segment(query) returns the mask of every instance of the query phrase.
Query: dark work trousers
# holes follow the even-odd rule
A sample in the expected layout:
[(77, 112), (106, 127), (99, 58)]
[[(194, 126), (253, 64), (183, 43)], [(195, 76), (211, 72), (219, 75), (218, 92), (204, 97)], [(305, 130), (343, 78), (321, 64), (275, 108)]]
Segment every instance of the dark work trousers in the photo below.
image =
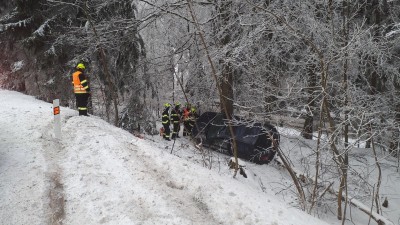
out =
[(175, 123), (174, 121), (173, 126), (173, 128), (172, 139), (176, 139), (174, 138), (179, 137), (180, 124), (179, 122)]
[(79, 113), (79, 115), (87, 116), (88, 108), (88, 101), (89, 95), (88, 93), (84, 93), (82, 94), (75, 94), (76, 98), (76, 103)]
[(163, 124), (164, 130), (163, 138), (169, 140), (170, 140), (170, 132), (171, 132), (169, 124)]
[(195, 125), (195, 121), (193, 120), (189, 120), (188, 130), (189, 132), (189, 137), (191, 134), (192, 130)]
[(183, 130), (183, 136), (190, 136), (191, 134), (191, 127), (190, 122), (189, 120), (185, 120), (183, 123), (184, 127)]

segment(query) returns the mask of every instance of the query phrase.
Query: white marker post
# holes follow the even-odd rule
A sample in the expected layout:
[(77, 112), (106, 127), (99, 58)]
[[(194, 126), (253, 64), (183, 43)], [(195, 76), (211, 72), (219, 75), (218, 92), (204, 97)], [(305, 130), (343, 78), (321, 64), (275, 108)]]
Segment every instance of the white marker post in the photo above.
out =
[(54, 130), (55, 138), (59, 140), (61, 139), (61, 119), (60, 112), (59, 99), (55, 99), (54, 101), (53, 99), (53, 105), (54, 123)]

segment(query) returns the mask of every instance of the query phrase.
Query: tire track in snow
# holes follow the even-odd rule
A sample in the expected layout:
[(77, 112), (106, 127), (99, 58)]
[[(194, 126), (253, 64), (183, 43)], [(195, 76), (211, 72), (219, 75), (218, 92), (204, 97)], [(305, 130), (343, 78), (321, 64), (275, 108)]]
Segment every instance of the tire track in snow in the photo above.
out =
[[(74, 224), (78, 221), (85, 224), (191, 224), (195, 225), (206, 224), (212, 225), (221, 223), (215, 220), (199, 196), (191, 194), (184, 185), (177, 182), (177, 178), (161, 165), (155, 165), (147, 155), (144, 150), (131, 143), (134, 137), (119, 129), (110, 126), (103, 121), (75, 117), (67, 122), (64, 133), (68, 133), (63, 142), (67, 153), (65, 157), (64, 171), (66, 200), (66, 213), (65, 224)], [(85, 132), (78, 131), (85, 126)]]
[[(205, 224), (222, 224), (215, 219), (210, 213), (206, 204), (202, 201), (201, 196), (195, 196), (188, 192), (185, 186), (179, 183), (168, 170), (168, 168), (158, 166), (147, 156), (136, 150), (136, 154), (132, 154), (131, 160), (127, 161), (131, 168), (137, 167), (141, 168), (140, 172), (146, 174), (147, 182), (154, 183), (154, 186), (148, 187), (153, 189), (171, 204), (170, 206), (176, 208), (177, 212), (181, 217), (185, 218), (192, 224), (196, 224), (200, 225)], [(135, 151), (134, 147), (130, 147), (128, 150)]]
[(61, 168), (59, 165), (63, 158), (63, 149), (61, 144), (58, 140), (54, 139), (52, 134), (53, 128), (53, 124), (49, 123), (42, 131), (42, 146), (43, 154), (45, 158), (47, 164), (46, 179), (48, 183), (47, 189), (48, 203), (48, 209), (47, 216), (49, 225), (62, 225), (65, 215), (65, 205), (64, 190), (62, 176), (63, 173)]
[(51, 111), (51, 105), (35, 99), (33, 97), (10, 91), (0, 90), (0, 101), (3, 105), (0, 108), (0, 174), (0, 224), (47, 224), (47, 197), (44, 191), (47, 186), (45, 162), (44, 156), (42, 150), (42, 128), (50, 121)]

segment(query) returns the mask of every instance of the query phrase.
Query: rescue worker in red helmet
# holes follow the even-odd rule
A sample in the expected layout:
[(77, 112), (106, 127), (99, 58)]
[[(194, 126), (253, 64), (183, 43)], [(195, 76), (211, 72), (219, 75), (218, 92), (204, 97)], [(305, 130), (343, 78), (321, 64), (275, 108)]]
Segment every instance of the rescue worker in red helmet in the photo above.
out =
[(84, 73), (85, 67), (86, 66), (82, 63), (78, 63), (76, 67), (76, 71), (72, 74), (72, 82), (76, 99), (76, 103), (79, 113), (80, 116), (88, 116), (87, 111), (88, 113), (88, 101), (90, 94), (90, 90), (89, 86), (88, 81)]
[(190, 104), (188, 103), (186, 103), (186, 106), (183, 111), (183, 123), (184, 127), (183, 128), (183, 136), (190, 136), (191, 129), (190, 124), (191, 108)]

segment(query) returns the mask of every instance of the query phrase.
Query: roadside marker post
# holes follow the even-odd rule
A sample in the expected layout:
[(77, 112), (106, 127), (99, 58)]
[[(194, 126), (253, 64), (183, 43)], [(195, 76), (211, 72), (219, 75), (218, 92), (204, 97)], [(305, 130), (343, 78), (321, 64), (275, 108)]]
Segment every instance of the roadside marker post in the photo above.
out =
[(54, 123), (54, 130), (55, 138), (60, 140), (61, 138), (61, 117), (60, 112), (59, 99), (54, 99), (53, 101), (53, 105)]

